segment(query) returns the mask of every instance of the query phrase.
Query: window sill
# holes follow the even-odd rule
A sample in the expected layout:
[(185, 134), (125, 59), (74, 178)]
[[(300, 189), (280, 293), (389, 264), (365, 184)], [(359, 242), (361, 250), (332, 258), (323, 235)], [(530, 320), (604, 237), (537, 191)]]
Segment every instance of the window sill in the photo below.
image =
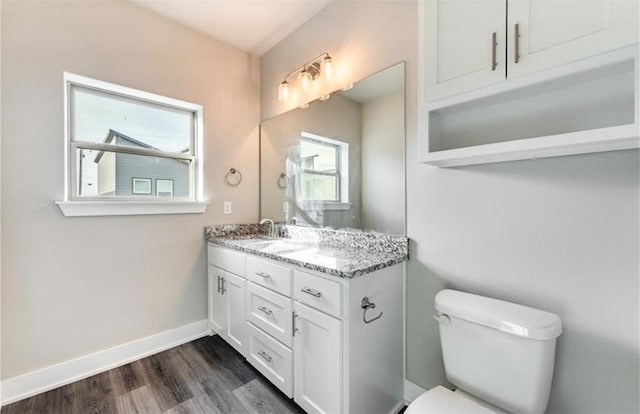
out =
[(170, 214), (199, 214), (204, 213), (210, 202), (206, 201), (156, 202), (146, 201), (57, 201), (56, 203), (64, 215), (68, 217), (87, 216), (104, 216), (127, 215), (147, 215)]

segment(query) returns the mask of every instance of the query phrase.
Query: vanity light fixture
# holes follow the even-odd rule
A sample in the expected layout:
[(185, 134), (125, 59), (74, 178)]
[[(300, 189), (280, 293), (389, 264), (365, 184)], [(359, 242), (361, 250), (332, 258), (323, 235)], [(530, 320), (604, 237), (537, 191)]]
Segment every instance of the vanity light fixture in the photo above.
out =
[(288, 100), (291, 94), (291, 89), (292, 87), (288, 80), (293, 75), (298, 74), (298, 83), (302, 90), (306, 92), (310, 87), (313, 81), (322, 76), (327, 79), (331, 78), (334, 72), (334, 67), (333, 60), (327, 52), (325, 52), (320, 55), (298, 67), (286, 75), (283, 80), (278, 89), (278, 97), (279, 101), (284, 102)]

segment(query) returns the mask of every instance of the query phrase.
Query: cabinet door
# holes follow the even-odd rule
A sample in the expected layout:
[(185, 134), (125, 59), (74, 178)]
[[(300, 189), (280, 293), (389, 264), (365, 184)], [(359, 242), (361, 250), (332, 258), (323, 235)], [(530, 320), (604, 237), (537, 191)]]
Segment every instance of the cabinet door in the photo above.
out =
[(213, 266), (208, 266), (208, 314), (209, 326), (213, 332), (218, 334), (226, 338), (227, 302), (226, 297), (222, 293), (222, 287), (224, 275), (225, 272)]
[(638, 42), (638, 0), (590, 0), (586, 1), (566, 0), (508, 0), (508, 30), (507, 73), (509, 79), (596, 55)]
[(420, 0), (419, 9), (420, 69), (421, 73), (423, 101), (430, 101), (482, 87), (505, 80), (506, 30), (506, 0)]
[(294, 308), (296, 317), (295, 322), (294, 353), (294, 400), (308, 413), (325, 413), (336, 414), (342, 412), (342, 321), (332, 317), (296, 302)]
[(226, 313), (226, 337), (228, 343), (244, 356), (245, 352), (246, 339), (245, 296), (246, 280), (230, 273), (224, 272), (223, 294), (226, 296), (226, 302), (227, 306)]

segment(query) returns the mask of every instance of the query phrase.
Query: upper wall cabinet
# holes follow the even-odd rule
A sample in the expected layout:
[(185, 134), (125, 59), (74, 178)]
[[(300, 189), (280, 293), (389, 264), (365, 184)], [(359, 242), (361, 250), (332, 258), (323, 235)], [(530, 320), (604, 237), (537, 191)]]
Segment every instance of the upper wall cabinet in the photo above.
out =
[(595, 55), (638, 42), (638, 0), (509, 0), (504, 6), (508, 5), (507, 24), (508, 37), (507, 44), (511, 46), (507, 50), (507, 77), (510, 79)]
[(424, 67), (424, 94), (430, 100), (447, 96), (499, 82), (505, 79), (506, 37), (506, 2), (487, 0), (472, 1), (450, 0), (434, 0), (422, 3), (423, 9), (422, 36), (424, 40), (424, 62), (429, 62)]
[(425, 101), (432, 101), (560, 65), (638, 42), (638, 0), (477, 0), (422, 0), (421, 4), (420, 33), (423, 57), (423, 97)]
[(638, 0), (476, 0), (424, 0), (419, 2), (419, 73), (418, 160), (438, 166), (455, 166), (635, 148), (640, 147), (640, 68), (638, 52), (639, 4)]

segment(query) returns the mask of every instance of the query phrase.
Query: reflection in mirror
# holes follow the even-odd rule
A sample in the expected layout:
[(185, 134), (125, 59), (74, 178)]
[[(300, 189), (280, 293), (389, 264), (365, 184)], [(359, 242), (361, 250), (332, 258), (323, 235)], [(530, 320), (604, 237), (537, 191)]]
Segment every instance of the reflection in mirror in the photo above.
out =
[(398, 234), (405, 234), (405, 129), (404, 62), (358, 81), (351, 89), (335, 91), (328, 99), (315, 101), (306, 108), (298, 108), (263, 122), (261, 126), (260, 209), (262, 218), (270, 218), (276, 221), (287, 221), (294, 218), (298, 225), (320, 226), (336, 228), (352, 228)]

